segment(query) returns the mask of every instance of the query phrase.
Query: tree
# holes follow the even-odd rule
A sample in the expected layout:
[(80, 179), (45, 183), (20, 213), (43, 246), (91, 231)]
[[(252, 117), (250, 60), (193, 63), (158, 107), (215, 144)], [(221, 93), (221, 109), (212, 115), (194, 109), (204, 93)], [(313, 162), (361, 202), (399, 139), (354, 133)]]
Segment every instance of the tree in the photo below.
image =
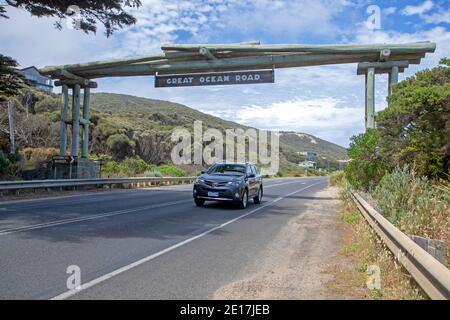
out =
[(449, 169), (450, 149), (450, 59), (441, 59), (441, 66), (431, 69), (422, 71), (395, 86), (393, 93), (389, 98), (389, 107), (377, 114), (377, 127), (382, 138), (380, 144), (381, 152), (387, 163), (393, 166), (408, 164), (412, 164), (419, 175), (426, 175), (430, 177), (445, 176)]
[(369, 129), (363, 134), (352, 136), (348, 154), (351, 160), (347, 167), (345, 168), (346, 176), (349, 182), (354, 188), (366, 191), (376, 186), (386, 172), (387, 166), (381, 157), (379, 152), (380, 138), (379, 132), (375, 129)]
[[(140, 0), (107, 0), (103, 1), (91, 0), (64, 0), (56, 1), (34, 0), (5, 0), (8, 5), (13, 7), (27, 10), (31, 15), (39, 17), (55, 17), (61, 20), (54, 24), (58, 29), (62, 29), (61, 19), (70, 17), (77, 19), (77, 28), (87, 33), (91, 32), (95, 33), (97, 30), (97, 22), (100, 22), (106, 28), (105, 32), (106, 36), (110, 36), (115, 30), (134, 24), (136, 20), (133, 16), (124, 11), (124, 7), (138, 7), (142, 4)], [(4, 5), (0, 7), (0, 17), (8, 18), (6, 7), (8, 6)]]
[(23, 77), (14, 70), (18, 65), (16, 61), (10, 57), (0, 54), (0, 103), (6, 101), (8, 97), (14, 96), (19, 94), (21, 89), (24, 85)]

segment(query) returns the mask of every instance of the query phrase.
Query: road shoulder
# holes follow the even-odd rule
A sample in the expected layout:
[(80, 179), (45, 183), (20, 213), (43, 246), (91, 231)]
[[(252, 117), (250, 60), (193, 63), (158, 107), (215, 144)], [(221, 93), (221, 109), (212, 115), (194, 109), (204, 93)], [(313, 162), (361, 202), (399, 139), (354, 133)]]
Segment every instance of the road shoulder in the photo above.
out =
[(333, 276), (326, 272), (329, 263), (339, 251), (339, 240), (341, 236), (341, 229), (337, 228), (339, 211), (340, 207), (337, 188), (329, 187), (314, 194), (307, 202), (306, 210), (288, 221), (277, 236), (265, 250), (261, 258), (257, 263), (257, 272), (253, 275), (228, 284), (218, 289), (214, 295), (214, 299), (327, 299), (334, 298), (327, 293), (325, 283), (331, 280)]

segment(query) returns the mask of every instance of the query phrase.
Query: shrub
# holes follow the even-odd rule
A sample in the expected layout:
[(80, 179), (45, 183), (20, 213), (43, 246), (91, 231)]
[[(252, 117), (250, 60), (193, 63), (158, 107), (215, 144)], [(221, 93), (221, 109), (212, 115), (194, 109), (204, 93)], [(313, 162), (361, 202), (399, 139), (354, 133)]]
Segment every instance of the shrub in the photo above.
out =
[(439, 239), (448, 241), (450, 224), (449, 208), (450, 198), (449, 194), (435, 188), (427, 178), (422, 176), (417, 176), (415, 172), (406, 165), (402, 168), (396, 168), (392, 173), (385, 175), (376, 188), (373, 195), (377, 201), (377, 205), (382, 209), (386, 218), (406, 233), (414, 234), (430, 238)]
[(109, 161), (107, 161), (101, 168), (102, 172), (102, 176), (111, 177), (116, 177), (120, 176), (121, 171), (121, 167), (120, 164), (115, 161), (111, 160)]
[(147, 170), (147, 171), (144, 172), (144, 177), (162, 177), (161, 173), (159, 172)]
[(61, 120), (61, 112), (59, 111), (54, 111), (49, 114), (49, 119), (53, 122), (57, 122)]
[(7, 156), (0, 150), (0, 174), (4, 174), (7, 170), (11, 163)]
[(344, 182), (345, 178), (345, 172), (343, 171), (335, 171), (329, 175), (330, 183), (330, 185), (335, 186), (342, 186)]
[(112, 155), (114, 159), (122, 160), (129, 156), (133, 155), (135, 146), (135, 142), (129, 139), (126, 135), (122, 134), (114, 134), (107, 139), (106, 143), (108, 147), (111, 151), (113, 155)]
[(134, 157), (136, 158), (128, 158), (121, 164), (123, 168), (123, 170), (126, 174), (128, 176), (135, 176), (143, 174), (146, 171), (153, 170), (154, 166), (147, 163), (139, 157)]
[(29, 168), (37, 168), (41, 167), (51, 160), (53, 156), (58, 155), (59, 151), (58, 149), (54, 148), (33, 148), (29, 147), (24, 149), (23, 148), (22, 153), (26, 161), (26, 166)]
[(156, 168), (156, 171), (160, 173), (164, 176), (182, 177), (187, 175), (186, 171), (182, 169), (175, 166), (169, 165), (161, 165)]
[(346, 177), (349, 183), (356, 189), (367, 191), (375, 187), (386, 172), (388, 166), (381, 158), (379, 154), (379, 145), (380, 137), (379, 132), (375, 129), (368, 129), (366, 133), (355, 136), (352, 137), (348, 153), (351, 160), (345, 170)]

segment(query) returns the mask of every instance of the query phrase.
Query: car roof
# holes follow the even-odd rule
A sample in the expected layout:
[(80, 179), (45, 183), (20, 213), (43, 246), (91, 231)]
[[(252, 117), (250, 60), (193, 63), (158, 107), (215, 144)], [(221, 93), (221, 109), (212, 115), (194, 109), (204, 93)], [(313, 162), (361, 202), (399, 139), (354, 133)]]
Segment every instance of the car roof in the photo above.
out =
[(233, 165), (239, 165), (243, 166), (252, 165), (254, 165), (250, 163), (236, 162), (219, 162), (215, 164)]

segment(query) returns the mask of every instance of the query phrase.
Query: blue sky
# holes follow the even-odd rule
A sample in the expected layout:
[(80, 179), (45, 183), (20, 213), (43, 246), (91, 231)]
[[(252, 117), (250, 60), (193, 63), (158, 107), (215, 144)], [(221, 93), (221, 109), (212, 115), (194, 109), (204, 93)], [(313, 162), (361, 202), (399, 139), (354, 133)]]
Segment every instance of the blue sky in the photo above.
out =
[[(132, 13), (139, 19), (136, 25), (117, 32), (110, 38), (106, 38), (100, 29), (97, 35), (88, 35), (65, 27), (61, 32), (53, 28), (54, 19), (32, 17), (25, 11), (9, 9), (10, 20), (0, 19), (0, 52), (15, 57), (22, 66), (36, 65), (37, 67), (158, 53), (163, 43), (234, 43), (251, 40), (259, 40), (264, 44), (287, 43), (332, 44), (359, 43), (399, 43), (429, 40), (437, 43), (437, 51), (423, 59), (421, 65), (414, 65), (400, 76), (400, 80), (412, 75), (419, 70), (435, 66), (441, 57), (450, 56), (450, 0), (395, 1), (329, 0), (301, 1), (248, 0), (210, 1), (143, 0), (143, 6)], [(350, 136), (364, 131), (364, 77), (356, 76), (356, 64), (301, 68), (276, 69), (275, 84), (181, 88), (153, 88), (153, 77), (111, 78), (98, 80), (99, 88), (95, 91), (122, 93), (183, 103), (193, 108), (230, 120), (264, 129), (301, 131), (347, 147)], [(376, 78), (376, 111), (386, 108), (387, 75)], [(371, 30), (365, 25), (369, 15), (366, 9), (371, 5), (377, 5), (381, 11), (381, 30)]]

